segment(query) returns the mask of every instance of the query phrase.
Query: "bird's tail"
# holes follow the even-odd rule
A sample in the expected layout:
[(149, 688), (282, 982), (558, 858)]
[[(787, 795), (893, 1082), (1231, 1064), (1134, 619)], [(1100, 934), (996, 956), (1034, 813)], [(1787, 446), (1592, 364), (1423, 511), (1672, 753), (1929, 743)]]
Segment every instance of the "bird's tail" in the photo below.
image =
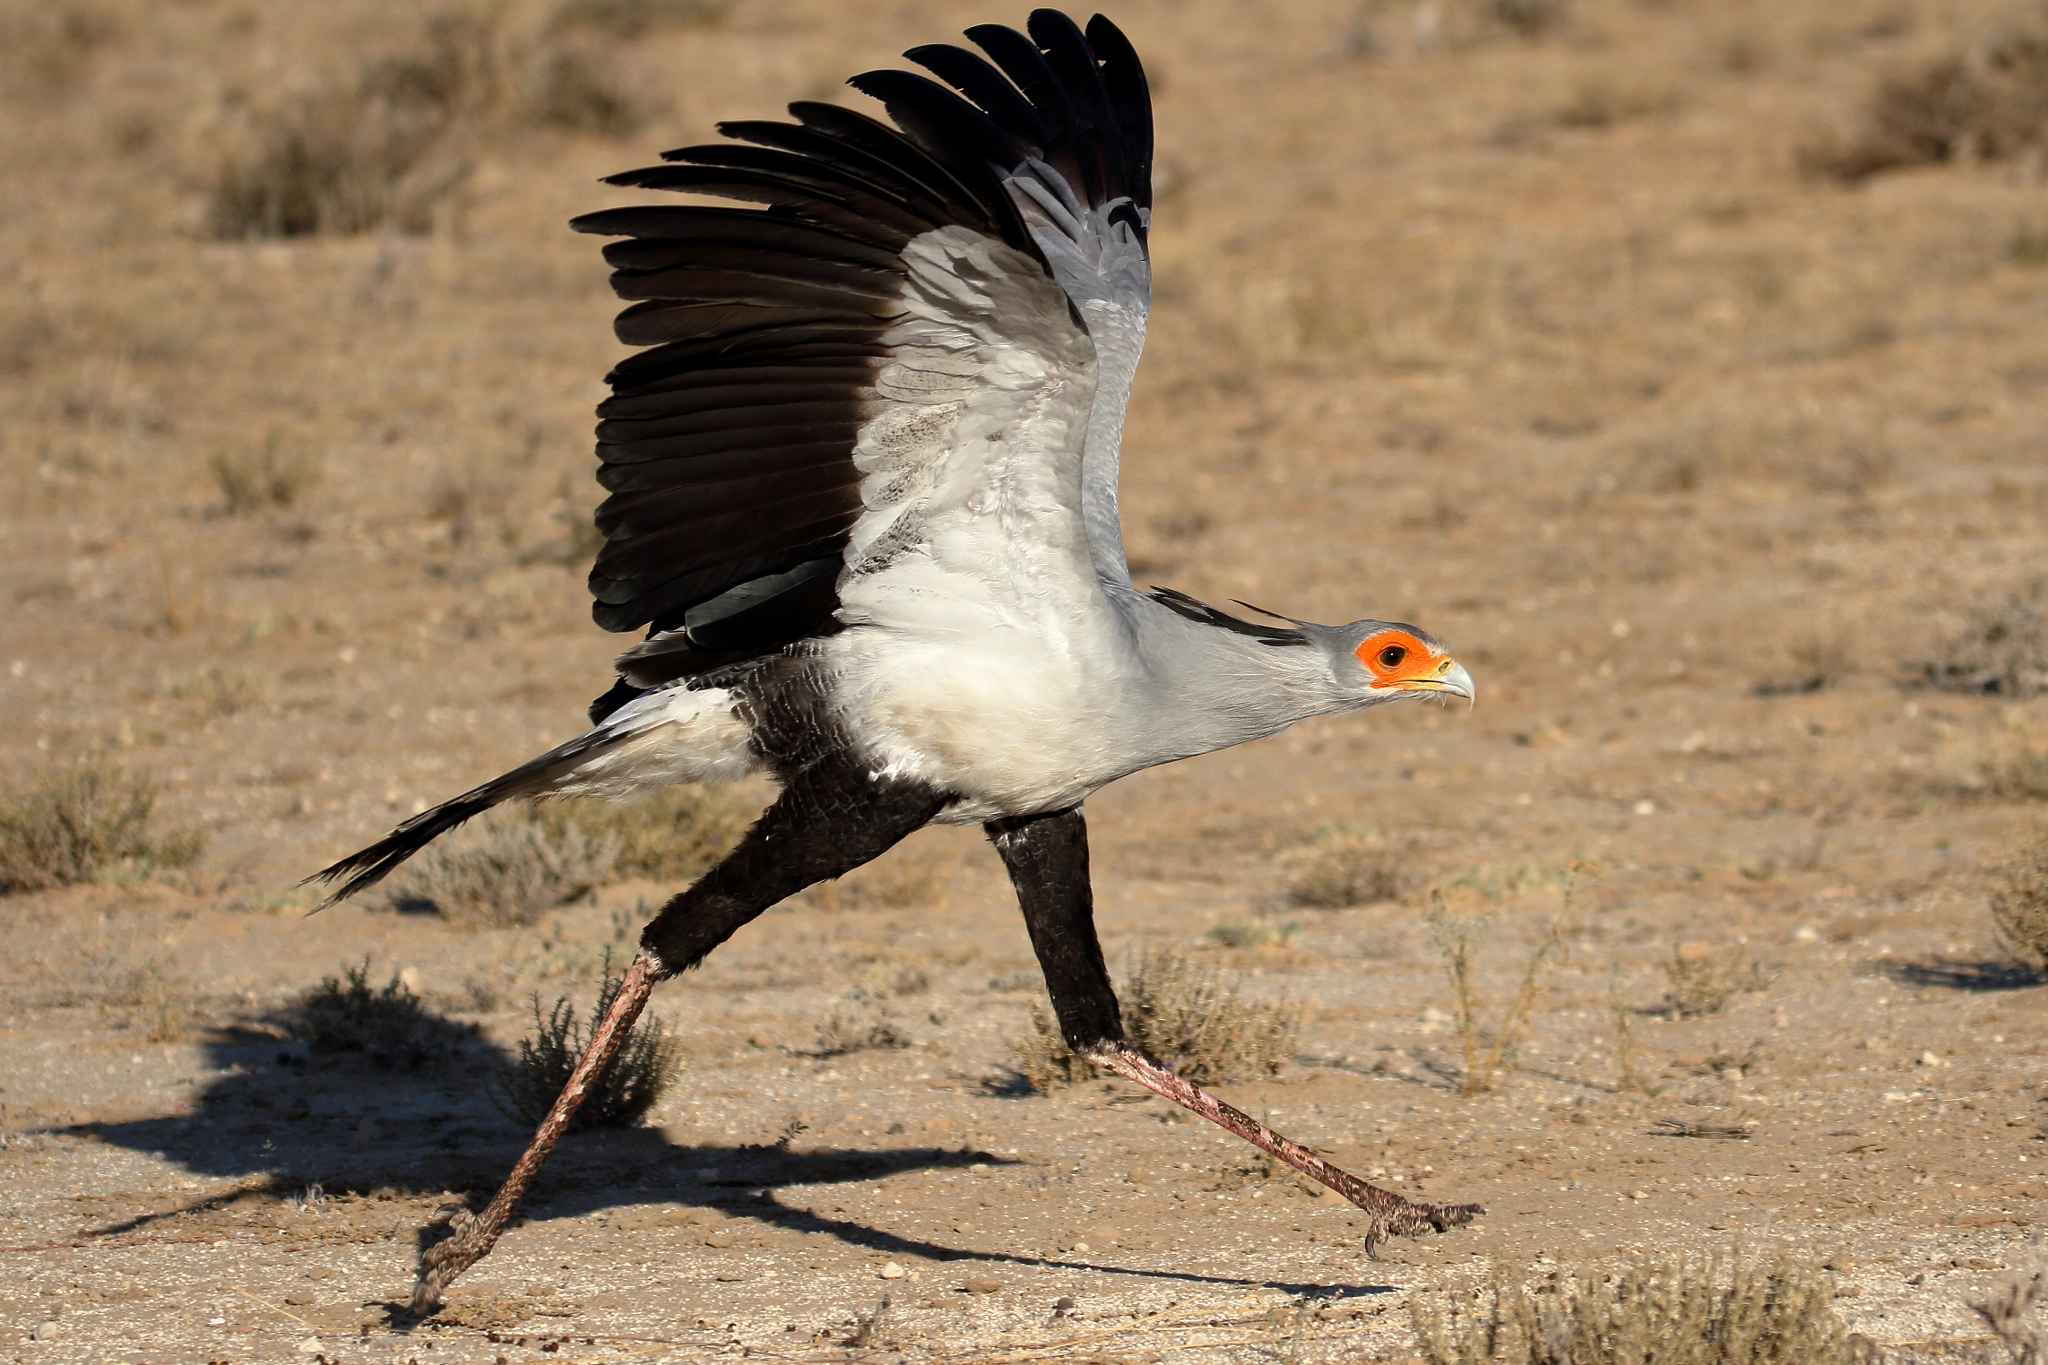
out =
[(555, 787), (558, 778), (596, 750), (609, 746), (623, 737), (618, 729), (600, 726), (539, 756), (482, 785), (403, 821), (381, 840), (305, 878), (300, 885), (321, 884), (333, 887), (315, 910), (324, 909), (377, 883), (434, 839), (507, 800), (544, 793)]

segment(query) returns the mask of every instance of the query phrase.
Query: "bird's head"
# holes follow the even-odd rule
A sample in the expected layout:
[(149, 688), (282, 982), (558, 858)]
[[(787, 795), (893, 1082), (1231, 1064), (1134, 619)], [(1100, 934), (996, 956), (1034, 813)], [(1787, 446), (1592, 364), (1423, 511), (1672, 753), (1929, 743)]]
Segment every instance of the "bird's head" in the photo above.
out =
[(1452, 657), (1442, 643), (1418, 627), (1404, 623), (1364, 620), (1337, 627), (1326, 627), (1323, 645), (1331, 655), (1340, 681), (1355, 690), (1360, 706), (1421, 696), (1437, 696), (1475, 702), (1475, 686), (1467, 669)]

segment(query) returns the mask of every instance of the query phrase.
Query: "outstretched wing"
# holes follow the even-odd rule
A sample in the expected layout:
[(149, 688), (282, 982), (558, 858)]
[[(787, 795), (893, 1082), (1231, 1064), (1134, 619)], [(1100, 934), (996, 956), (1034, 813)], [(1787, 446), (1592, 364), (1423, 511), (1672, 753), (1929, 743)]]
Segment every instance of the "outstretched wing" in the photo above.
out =
[(994, 63), (960, 47), (925, 47), (909, 53), (953, 88), (902, 70), (867, 73), (851, 83), (883, 101), (896, 127), (823, 103), (792, 104), (793, 121), (720, 124), (729, 142), (667, 152), (664, 165), (611, 177), (611, 183), (752, 202), (754, 209), (690, 205), (617, 208), (576, 219), (577, 230), (624, 238), (605, 247), (617, 293), (633, 301), (616, 322), (621, 341), (650, 347), (617, 366), (598, 426), (603, 544), (590, 578), (598, 623), (614, 631), (648, 628), (649, 638), (620, 657), (625, 695), (834, 630), (847, 575), (874, 572), (927, 530), (920, 509), (951, 486), (993, 449), (1033, 453), (1069, 521), (1098, 582), (1129, 586), (1116, 514), (1116, 450), (1150, 292), (1144, 241), (1149, 204), (1150, 106), (1142, 71), (1124, 35), (1098, 15), (1084, 33), (1062, 14), (1038, 10), (1023, 33), (989, 25), (968, 33)]

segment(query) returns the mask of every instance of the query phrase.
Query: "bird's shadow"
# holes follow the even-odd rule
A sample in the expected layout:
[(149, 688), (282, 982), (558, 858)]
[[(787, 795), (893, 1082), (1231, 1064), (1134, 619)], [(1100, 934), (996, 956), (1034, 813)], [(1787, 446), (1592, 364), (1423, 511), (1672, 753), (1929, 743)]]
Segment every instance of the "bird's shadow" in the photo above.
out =
[[(509, 1170), (532, 1131), (498, 1111), (487, 1095), (511, 1064), (502, 1049), (472, 1039), (442, 1064), (411, 1071), (389, 1069), (364, 1058), (324, 1059), (254, 1029), (224, 1029), (208, 1037), (204, 1051), (212, 1076), (184, 1112), (76, 1126), (73, 1131), (119, 1147), (148, 1153), (198, 1175), (236, 1180), (239, 1189), (304, 1201), (309, 1192), (408, 1195), (450, 1194), (473, 1210), (481, 1206)], [(726, 1219), (749, 1219), (765, 1227), (828, 1235), (851, 1247), (929, 1261), (1052, 1266), (1122, 1276), (1231, 1287), (1268, 1286), (1262, 1278), (1150, 1267), (1101, 1256), (1073, 1259), (952, 1246), (881, 1228), (836, 1211), (821, 1213), (813, 1187), (871, 1181), (912, 1171), (1016, 1164), (973, 1147), (798, 1148), (792, 1143), (691, 1144), (674, 1141), (656, 1128), (572, 1132), (561, 1141), (518, 1211), (523, 1222), (549, 1221), (649, 1205), (715, 1209)], [(82, 1240), (149, 1234), (153, 1227), (233, 1198), (217, 1190), (179, 1204), (86, 1226)], [(1291, 1293), (1343, 1297), (1391, 1292), (1384, 1284), (1270, 1284)], [(431, 1224), (419, 1232), (422, 1247), (443, 1234)]]
[(1936, 957), (1925, 961), (1875, 963), (1868, 968), (1869, 972), (1904, 985), (1942, 988), (1976, 993), (2023, 989), (2048, 983), (2048, 974), (2027, 965), (2007, 960), (1977, 960)]

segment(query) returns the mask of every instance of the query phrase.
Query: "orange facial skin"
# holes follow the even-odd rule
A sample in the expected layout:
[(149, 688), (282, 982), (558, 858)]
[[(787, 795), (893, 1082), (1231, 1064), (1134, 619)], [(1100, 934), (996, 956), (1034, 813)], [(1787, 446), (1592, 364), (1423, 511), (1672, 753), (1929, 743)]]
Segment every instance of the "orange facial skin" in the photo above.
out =
[(1373, 677), (1372, 690), (1435, 691), (1444, 690), (1442, 680), (1458, 665), (1450, 656), (1435, 649), (1411, 632), (1391, 627), (1367, 637), (1357, 648), (1356, 654)]

